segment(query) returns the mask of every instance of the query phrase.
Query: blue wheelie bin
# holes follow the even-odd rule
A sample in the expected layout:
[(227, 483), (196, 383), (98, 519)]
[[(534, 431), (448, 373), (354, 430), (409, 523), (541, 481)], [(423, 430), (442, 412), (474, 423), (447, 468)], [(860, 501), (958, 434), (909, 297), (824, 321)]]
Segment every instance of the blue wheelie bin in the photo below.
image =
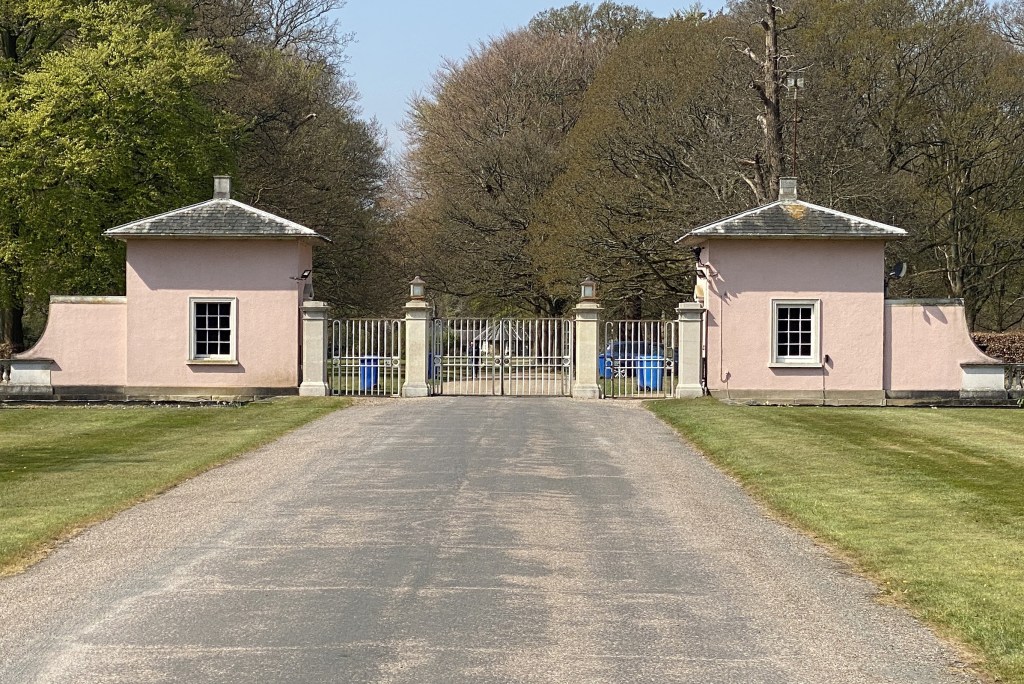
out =
[(665, 365), (665, 358), (661, 355), (641, 355), (636, 357), (638, 386), (640, 390), (660, 391), (662, 388), (663, 377)]
[(368, 391), (374, 389), (379, 383), (379, 356), (362, 356), (359, 362), (359, 391)]

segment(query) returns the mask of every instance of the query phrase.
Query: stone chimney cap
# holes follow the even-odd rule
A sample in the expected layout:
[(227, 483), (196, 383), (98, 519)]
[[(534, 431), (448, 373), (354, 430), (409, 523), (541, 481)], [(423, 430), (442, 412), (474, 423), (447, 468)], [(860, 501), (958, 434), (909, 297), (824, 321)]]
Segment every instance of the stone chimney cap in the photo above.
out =
[(779, 180), (779, 201), (797, 201), (797, 177), (781, 177)]
[(221, 175), (219, 176), (214, 176), (214, 188), (213, 199), (230, 199), (231, 193), (231, 176)]

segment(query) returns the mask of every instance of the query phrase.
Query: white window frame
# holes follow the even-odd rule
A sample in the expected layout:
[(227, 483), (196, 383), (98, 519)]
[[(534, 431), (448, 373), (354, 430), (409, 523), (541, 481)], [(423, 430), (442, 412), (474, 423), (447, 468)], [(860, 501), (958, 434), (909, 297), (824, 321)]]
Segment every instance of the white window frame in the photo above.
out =
[[(771, 304), (771, 319), (772, 323), (770, 367), (822, 367), (820, 346), (821, 332), (821, 301), (817, 299), (772, 299)], [(811, 353), (807, 356), (782, 356), (778, 355), (779, 309), (790, 307), (811, 307)]]
[[(228, 364), (237, 364), (237, 348), (238, 344), (237, 329), (237, 321), (238, 299), (231, 297), (189, 297), (189, 363)], [(210, 354), (201, 356), (197, 354), (196, 325), (196, 305), (202, 303), (230, 303), (230, 354)]]

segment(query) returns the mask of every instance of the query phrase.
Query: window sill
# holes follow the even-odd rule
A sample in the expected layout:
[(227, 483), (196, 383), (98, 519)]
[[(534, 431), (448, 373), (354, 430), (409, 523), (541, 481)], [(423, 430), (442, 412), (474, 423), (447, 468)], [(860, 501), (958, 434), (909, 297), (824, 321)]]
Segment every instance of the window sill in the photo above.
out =
[(234, 366), (239, 365), (238, 361), (233, 359), (190, 359), (186, 361), (186, 365), (211, 365)]
[(773, 362), (768, 365), (769, 368), (777, 369), (784, 368), (822, 368), (823, 364), (819, 362)]

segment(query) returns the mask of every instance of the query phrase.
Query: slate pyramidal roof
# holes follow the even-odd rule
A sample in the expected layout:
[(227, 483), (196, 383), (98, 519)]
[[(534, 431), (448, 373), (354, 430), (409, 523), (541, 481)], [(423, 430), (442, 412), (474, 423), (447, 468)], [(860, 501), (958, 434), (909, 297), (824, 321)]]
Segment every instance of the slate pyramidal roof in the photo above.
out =
[(174, 238), (191, 239), (246, 238), (261, 239), (300, 238), (321, 240), (327, 242), (331, 240), (309, 228), (235, 200), (230, 199), (230, 179), (226, 177), (216, 177), (213, 199), (128, 223), (105, 231), (104, 235), (116, 239), (139, 238)]
[(710, 238), (775, 239), (898, 239), (908, 235), (903, 229), (798, 200), (796, 196), (796, 178), (781, 178), (780, 183), (780, 199), (776, 201), (697, 228), (677, 239), (676, 243), (683, 245), (694, 245)]

